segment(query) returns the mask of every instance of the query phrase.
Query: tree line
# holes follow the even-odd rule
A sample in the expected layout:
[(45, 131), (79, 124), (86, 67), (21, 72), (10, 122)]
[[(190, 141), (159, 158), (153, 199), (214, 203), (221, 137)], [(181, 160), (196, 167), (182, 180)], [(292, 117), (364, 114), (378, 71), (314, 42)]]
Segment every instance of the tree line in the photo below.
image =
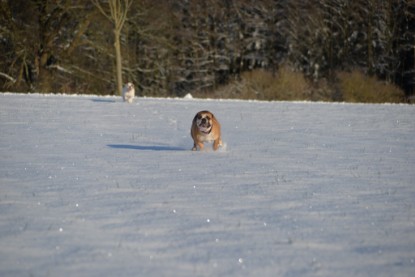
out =
[[(309, 0), (240, 0), (166, 1), (138, 0), (129, 2), (126, 18), (119, 35), (121, 45), (123, 82), (132, 81), (140, 95), (157, 96), (182, 96), (189, 92), (214, 90), (238, 78), (244, 72), (260, 69), (277, 74), (280, 67), (287, 66), (300, 72), (313, 83), (325, 80), (336, 85), (336, 72), (358, 69), (366, 74), (397, 85), (410, 97), (414, 92), (415, 52), (415, 0)], [(8, 0), (0, 2), (0, 91), (22, 91), (107, 94), (117, 94), (114, 23), (103, 15), (110, 14), (108, 1), (64, 0)]]

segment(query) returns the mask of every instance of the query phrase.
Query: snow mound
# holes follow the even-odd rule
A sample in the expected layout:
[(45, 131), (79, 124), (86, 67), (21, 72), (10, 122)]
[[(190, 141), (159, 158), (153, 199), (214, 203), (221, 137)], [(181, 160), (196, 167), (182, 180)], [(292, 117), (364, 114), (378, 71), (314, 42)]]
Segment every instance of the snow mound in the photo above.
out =
[(188, 93), (182, 98), (187, 99), (193, 99), (193, 97), (191, 93)]

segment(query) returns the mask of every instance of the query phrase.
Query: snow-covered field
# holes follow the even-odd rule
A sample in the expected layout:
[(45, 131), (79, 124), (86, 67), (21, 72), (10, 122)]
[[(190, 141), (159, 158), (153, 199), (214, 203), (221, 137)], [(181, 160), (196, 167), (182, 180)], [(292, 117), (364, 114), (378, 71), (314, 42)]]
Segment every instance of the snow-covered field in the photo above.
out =
[[(288, 276), (415, 276), (415, 106), (272, 102), (222, 101), (187, 99), (161, 99), (139, 98), (132, 104), (127, 104), (114, 97), (0, 94), (0, 276)], [(210, 109), (221, 122), (225, 147), (217, 151), (191, 152), (192, 142), (189, 133), (191, 121), (196, 111)]]

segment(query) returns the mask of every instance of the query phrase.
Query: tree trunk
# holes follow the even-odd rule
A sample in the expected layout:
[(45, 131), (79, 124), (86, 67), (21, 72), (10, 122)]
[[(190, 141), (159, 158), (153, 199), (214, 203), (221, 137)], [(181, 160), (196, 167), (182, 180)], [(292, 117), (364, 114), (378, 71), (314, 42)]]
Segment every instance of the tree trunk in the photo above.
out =
[(115, 29), (114, 32), (115, 37), (115, 41), (114, 45), (115, 47), (116, 61), (116, 68), (117, 86), (117, 92), (120, 97), (122, 94), (122, 60), (121, 53), (120, 34), (120, 30)]
[(98, 0), (93, 0), (94, 5), (98, 8), (101, 13), (114, 24), (114, 44), (115, 50), (116, 68), (117, 94), (121, 96), (122, 94), (122, 68), (121, 45), (120, 41), (121, 31), (123, 26), (127, 18), (127, 14), (130, 7), (131, 7), (132, 1), (128, 0), (120, 1), (122, 0), (114, 0), (108, 1), (110, 12), (108, 13), (104, 10)]

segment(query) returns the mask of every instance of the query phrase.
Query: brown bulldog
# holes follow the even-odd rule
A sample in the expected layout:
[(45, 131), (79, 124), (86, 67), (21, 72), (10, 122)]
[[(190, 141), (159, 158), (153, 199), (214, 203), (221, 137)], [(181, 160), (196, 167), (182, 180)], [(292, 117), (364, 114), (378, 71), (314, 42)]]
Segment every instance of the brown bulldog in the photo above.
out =
[(213, 149), (216, 151), (222, 145), (221, 134), (221, 127), (219, 123), (215, 117), (211, 112), (207, 111), (199, 111), (195, 116), (192, 123), (191, 130), (191, 135), (194, 141), (194, 145), (192, 149), (193, 151), (197, 150), (197, 146), (201, 151), (204, 147), (204, 142), (213, 142)]

